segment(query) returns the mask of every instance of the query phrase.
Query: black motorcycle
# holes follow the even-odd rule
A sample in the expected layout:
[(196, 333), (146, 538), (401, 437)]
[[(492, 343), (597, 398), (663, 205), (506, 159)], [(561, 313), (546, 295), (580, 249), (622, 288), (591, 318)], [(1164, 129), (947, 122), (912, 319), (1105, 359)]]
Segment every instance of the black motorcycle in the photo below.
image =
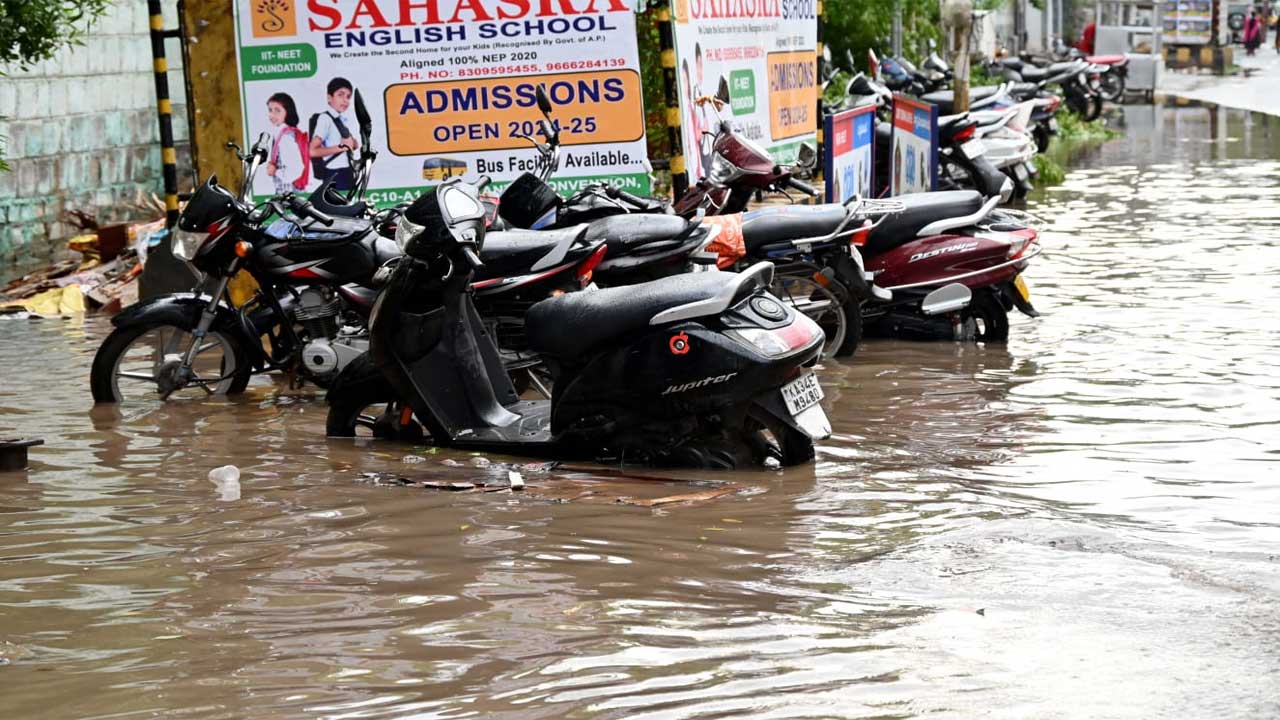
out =
[(373, 311), (369, 359), (350, 365), (329, 392), (329, 435), (352, 436), (371, 405), (388, 405), (386, 413), (400, 438), (417, 417), (436, 444), (485, 451), (567, 458), (593, 458), (617, 462), (732, 467), (775, 461), (787, 466), (812, 460), (814, 440), (826, 437), (831, 429), (819, 403), (823, 393), (814, 374), (803, 369), (817, 360), (823, 340), (820, 328), (767, 293), (773, 267), (765, 262), (739, 274), (716, 272), (690, 273), (629, 287), (567, 294), (537, 303), (527, 313), (526, 330), (531, 347), (545, 356), (555, 384), (551, 401), (522, 401), (511, 384), (467, 290), (481, 259), (486, 230), (477, 187), (453, 178), (428, 191), (406, 211), (405, 219), (422, 229), (405, 243), (405, 258), (397, 264)]
[[(241, 393), (254, 373), (282, 370), (325, 387), (343, 367), (368, 347), (363, 324), (377, 291), (371, 287), (376, 270), (399, 255), (394, 243), (376, 234), (370, 219), (329, 216), (302, 198), (289, 194), (274, 197), (256, 206), (251, 205), (252, 178), (266, 160), (270, 138), (264, 133), (248, 153), (238, 153), (245, 169), (241, 196), (237, 197), (211, 177), (199, 187), (179, 217), (172, 244), (174, 256), (192, 263), (213, 284), (212, 291), (162, 295), (131, 306), (112, 319), (115, 327), (96, 352), (91, 373), (91, 391), (96, 402), (119, 402), (126, 399), (126, 388), (141, 388), (164, 399), (188, 389), (197, 395)], [(230, 280), (243, 268), (260, 286), (253, 298), (239, 308), (232, 306), (227, 290)]]

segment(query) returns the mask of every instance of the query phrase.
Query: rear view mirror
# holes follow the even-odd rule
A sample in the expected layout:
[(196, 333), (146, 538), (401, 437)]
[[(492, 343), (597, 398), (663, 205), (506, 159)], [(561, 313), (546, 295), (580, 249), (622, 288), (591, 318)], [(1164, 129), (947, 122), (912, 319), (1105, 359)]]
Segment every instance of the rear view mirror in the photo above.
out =
[(372, 121), (359, 89), (354, 89), (353, 102), (355, 114), (358, 125), (362, 132), (367, 134), (371, 131), (372, 125)]
[(801, 144), (798, 152), (797, 161), (798, 166), (806, 168), (815, 168), (817, 164), (817, 155), (816, 150), (813, 146), (806, 142)]
[(729, 85), (726, 77), (721, 76), (715, 97), (722, 103), (727, 105), (730, 101), (730, 94)]
[(959, 283), (952, 283), (927, 294), (921, 305), (922, 312), (926, 315), (937, 315), (958, 310), (968, 306), (972, 299), (972, 293), (969, 288)]
[(832, 55), (829, 45), (824, 44), (822, 52), (822, 56), (825, 63), (829, 65), (833, 62)]
[(536, 88), (536, 98), (538, 107), (542, 114), (549, 117), (552, 110), (552, 105), (547, 93), (544, 85), (540, 84)]

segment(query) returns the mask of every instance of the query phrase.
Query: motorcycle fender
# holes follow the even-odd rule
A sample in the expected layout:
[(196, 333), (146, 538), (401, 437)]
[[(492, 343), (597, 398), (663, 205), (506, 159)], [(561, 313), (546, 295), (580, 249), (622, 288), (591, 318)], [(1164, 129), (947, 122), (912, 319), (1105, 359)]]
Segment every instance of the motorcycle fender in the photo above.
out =
[[(829, 261), (835, 271), (836, 279), (847, 288), (852, 295), (861, 300), (869, 300), (874, 297), (865, 277), (865, 270), (847, 254), (843, 252), (832, 253), (832, 259)], [(852, 252), (859, 252), (855, 248)]]
[(786, 406), (780, 389), (773, 389), (756, 396), (753, 400), (752, 413), (762, 413), (772, 416), (792, 429), (804, 434), (814, 440), (822, 440), (830, 436), (831, 432), (830, 422), (820, 404), (807, 409), (801, 413), (801, 417), (792, 416)]
[[(198, 324), (202, 313), (208, 304), (209, 296), (195, 293), (175, 293), (153, 297), (130, 306), (112, 318), (112, 324), (119, 329), (143, 325), (169, 324), (180, 327), (193, 327)], [(253, 367), (261, 369), (263, 358), (262, 344), (243, 329), (235, 311), (224, 302), (219, 302), (211, 330), (225, 333), (235, 338), (250, 357)]]
[(1039, 313), (1029, 301), (1024, 300), (1014, 285), (1013, 280), (1002, 285), (1002, 293), (1005, 299), (1025, 315), (1033, 318), (1040, 317), (1041, 313)]

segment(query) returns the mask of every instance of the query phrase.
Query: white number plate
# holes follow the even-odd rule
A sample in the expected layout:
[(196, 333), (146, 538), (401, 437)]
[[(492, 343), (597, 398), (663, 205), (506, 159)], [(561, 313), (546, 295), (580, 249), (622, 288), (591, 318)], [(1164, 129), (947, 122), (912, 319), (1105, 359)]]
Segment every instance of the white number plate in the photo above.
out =
[(1056, 117), (1051, 117), (1049, 120), (1048, 126), (1051, 131), (1056, 132), (1059, 130), (1059, 125)]
[(985, 154), (986, 150), (985, 144), (979, 138), (963, 143), (960, 148), (966, 157), (970, 159), (975, 159)]
[(824, 396), (816, 375), (810, 372), (791, 382), (781, 388), (784, 401), (790, 413), (794, 416), (798, 415), (805, 410), (819, 403)]

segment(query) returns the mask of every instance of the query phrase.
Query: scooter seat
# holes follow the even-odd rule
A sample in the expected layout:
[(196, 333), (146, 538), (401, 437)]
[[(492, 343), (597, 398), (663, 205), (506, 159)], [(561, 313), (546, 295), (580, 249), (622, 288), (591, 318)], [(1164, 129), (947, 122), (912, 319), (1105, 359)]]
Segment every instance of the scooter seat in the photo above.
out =
[[(922, 101), (938, 106), (940, 115), (952, 115), (955, 98), (953, 90), (942, 90), (920, 96)], [(970, 89), (970, 101), (972, 102), (984, 99), (994, 95), (999, 91), (999, 86), (978, 86)]]
[(780, 242), (829, 235), (845, 219), (846, 211), (841, 204), (824, 204), (813, 206), (792, 206), (765, 208), (744, 213), (742, 225), (743, 239), (749, 255), (765, 246)]
[(696, 225), (681, 217), (673, 215), (625, 214), (599, 219), (589, 224), (586, 237), (590, 241), (604, 240), (608, 247), (606, 259), (616, 258), (622, 255), (643, 252), (644, 246), (678, 241), (689, 234)]
[(972, 190), (957, 190), (903, 195), (894, 199), (902, 202), (905, 207), (903, 211), (887, 218), (871, 232), (863, 248), (865, 257), (877, 255), (914, 240), (921, 229), (936, 221), (973, 214), (983, 206), (983, 197), (979, 192)]
[(539, 262), (556, 250), (566, 239), (578, 239), (587, 232), (584, 225), (559, 230), (535, 231), (521, 229), (486, 233), (480, 254), (483, 265), (476, 273), (474, 280), (481, 280), (526, 275), (539, 270), (547, 270), (559, 265), (559, 261), (549, 262), (547, 267), (539, 267)]
[(529, 346), (537, 352), (564, 359), (578, 357), (615, 338), (647, 328), (652, 318), (662, 311), (682, 305), (715, 298), (727, 285), (738, 282), (739, 276), (734, 273), (713, 271), (677, 275), (634, 285), (565, 294), (538, 302), (526, 312), (525, 328)]
[(1025, 65), (1019, 72), (1023, 82), (1037, 83), (1049, 77), (1052, 73), (1045, 69), (1030, 65)]

